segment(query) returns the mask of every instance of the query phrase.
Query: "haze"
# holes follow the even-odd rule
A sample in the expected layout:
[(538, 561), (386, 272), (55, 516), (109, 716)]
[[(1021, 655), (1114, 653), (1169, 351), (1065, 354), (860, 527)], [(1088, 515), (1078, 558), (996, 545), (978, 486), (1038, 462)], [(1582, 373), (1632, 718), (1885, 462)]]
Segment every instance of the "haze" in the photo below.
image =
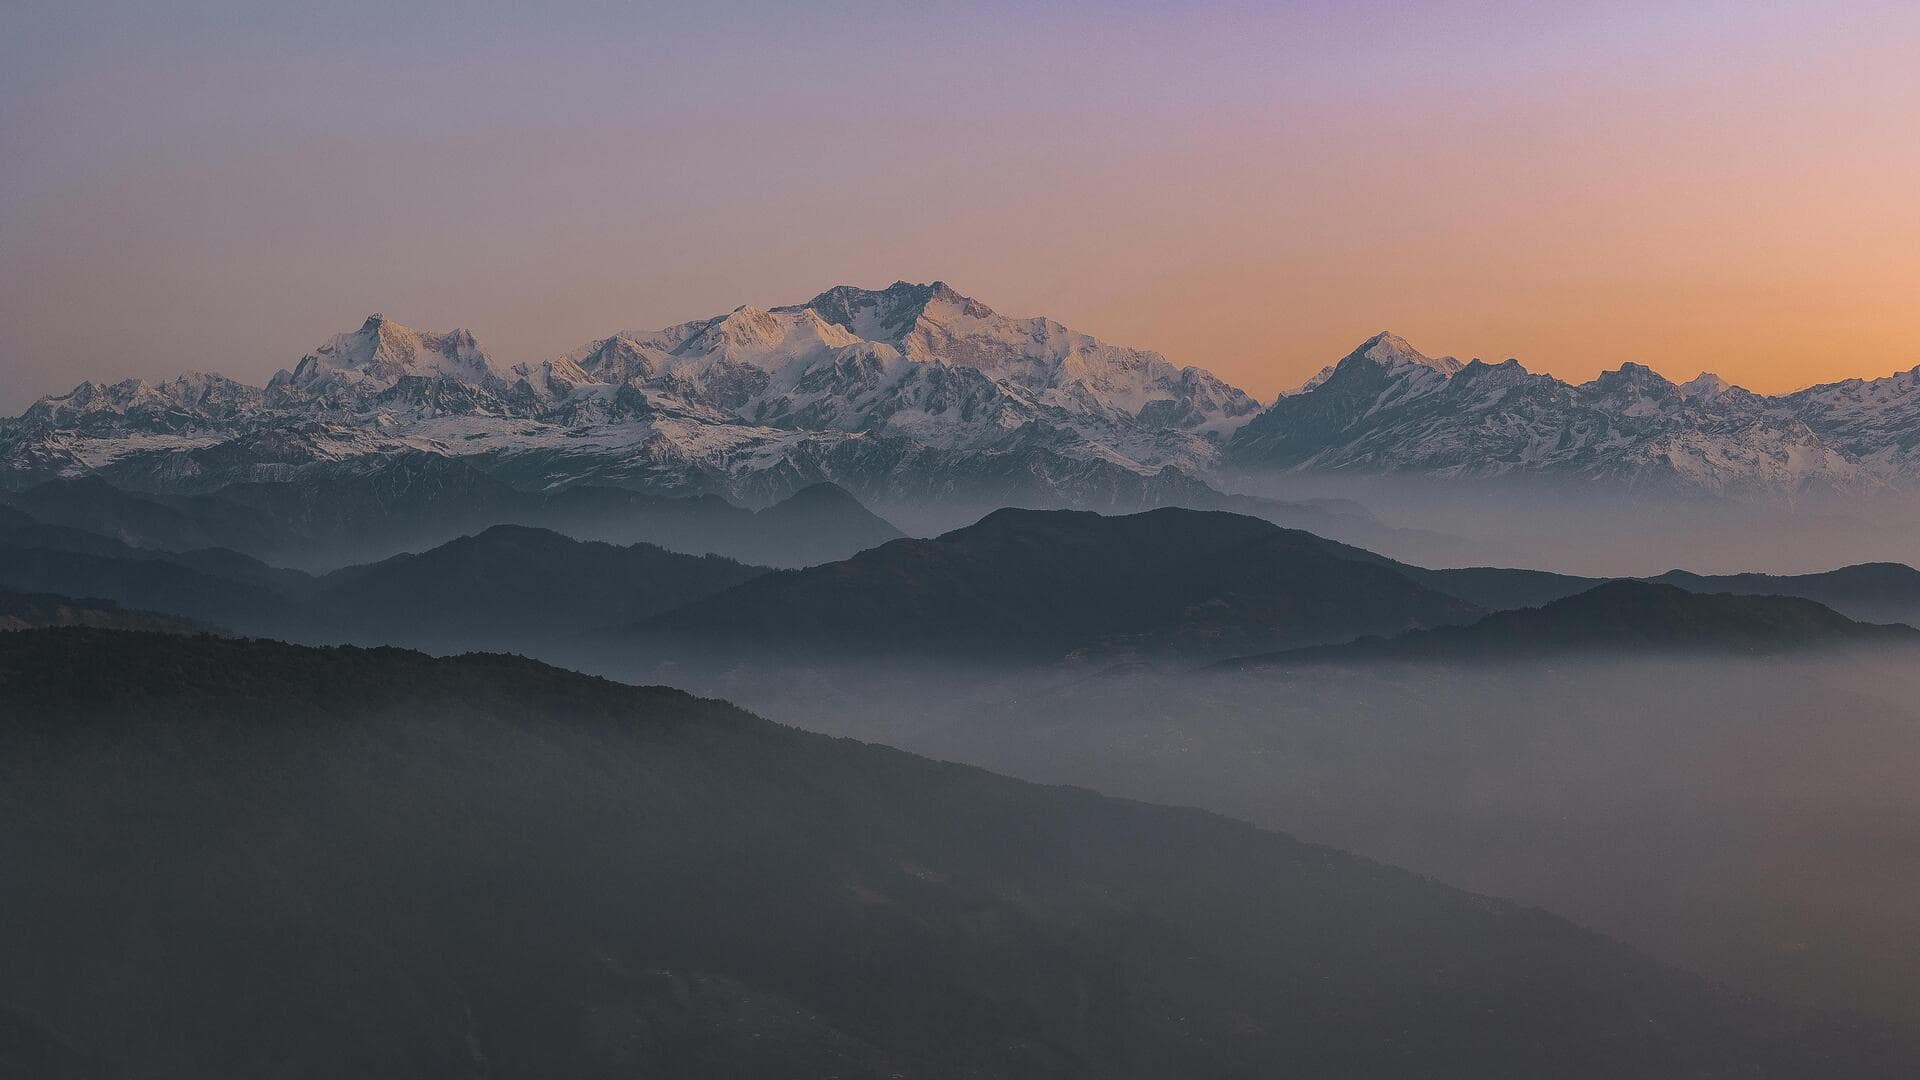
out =
[(1919, 361), (1920, 209), (1914, 201), (1920, 12), (1901, 4), (1774, 3), (1616, 4), (1593, 9), (1487, 3), (1097, 6), (963, 11), (856, 4), (802, 11), (775, 4), (513, 6), (337, 4), (305, 13), (244, 4), (10, 5), (0, 62), (0, 406), (9, 412), (80, 381), (213, 369), (257, 381), (375, 309), (423, 326), (470, 326), (508, 361), (548, 356), (615, 328), (669, 324), (750, 303), (793, 303), (832, 283), (943, 279), (1014, 314), (1040, 314), (1213, 371), (1263, 397), (1302, 380), (1371, 332), (1389, 326), (1431, 353), (1507, 357), (1574, 379), (1633, 358), (1681, 379), (1706, 368), (1763, 392), (1903, 368)]

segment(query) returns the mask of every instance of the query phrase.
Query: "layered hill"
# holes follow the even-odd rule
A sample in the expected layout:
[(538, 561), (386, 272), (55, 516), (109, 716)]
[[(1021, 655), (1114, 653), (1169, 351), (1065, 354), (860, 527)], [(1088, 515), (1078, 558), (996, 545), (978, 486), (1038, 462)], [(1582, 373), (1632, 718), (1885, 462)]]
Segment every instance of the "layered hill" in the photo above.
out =
[(1691, 592), (1673, 585), (1618, 579), (1540, 606), (1496, 612), (1470, 624), (1418, 630), (1388, 638), (1372, 637), (1343, 644), (1300, 649), (1237, 660), (1226, 666), (1383, 660), (1503, 661), (1557, 654), (1653, 653), (1666, 656), (1762, 654), (1864, 645), (1920, 645), (1920, 631), (1903, 624), (1865, 623), (1850, 619), (1814, 601), (1797, 597)]
[(205, 629), (187, 621), (151, 612), (125, 609), (110, 601), (86, 598), (76, 598), (47, 593), (26, 593), (0, 588), (0, 632), (45, 627), (82, 627), (167, 633), (196, 633)]
[[(1906, 623), (1920, 625), (1920, 571), (1900, 563), (1869, 563), (1806, 574), (1702, 574), (1678, 569), (1640, 580), (1682, 588), (1690, 592), (1792, 597), (1814, 601), (1850, 618), (1871, 623)], [(1540, 606), (1590, 589), (1608, 579), (1495, 567), (1471, 567), (1439, 570), (1402, 566), (1402, 572), (1425, 585), (1492, 610)]]
[(1108, 800), (1083, 790), (1039, 787), (874, 746), (810, 735), (668, 689), (627, 687), (495, 655), (436, 660), (400, 650), (313, 650), (262, 642), (65, 630), (0, 634), (0, 855), (11, 872), (0, 876), (0, 1063), (30, 1075), (470, 1077), (478, 1076), (1255, 1077), (1287, 1074), (1450, 1077), (1909, 1076), (1917, 1050), (1897, 1034), (1831, 1020), (1808, 1021), (1726, 994), (1559, 920), (1203, 813)]
[(1079, 511), (999, 510), (971, 526), (928, 540), (899, 540), (825, 566), (768, 575), (634, 627), (634, 640), (687, 647), (743, 646), (776, 654), (837, 653), (898, 657), (1052, 660), (1077, 652), (1224, 656), (1258, 647), (1321, 642), (1471, 620), (1483, 609), (1410, 580), (1388, 559), (1257, 519), (1227, 513), (1167, 509), (1112, 518)]
[(1920, 625), (1920, 570), (1899, 563), (1873, 563), (1848, 566), (1818, 573), (1783, 575), (1749, 573), (1704, 575), (1676, 569), (1651, 580), (1699, 592), (1720, 592), (1744, 595), (1770, 595), (1793, 596), (1813, 600), (1849, 616), (1871, 622), (1905, 622)]
[(136, 547), (110, 537), (65, 527), (36, 525), (0, 531), (0, 589), (26, 590), (158, 612), (197, 625), (251, 635), (326, 642), (403, 643), (441, 648), (521, 648), (564, 640), (666, 611), (756, 577), (766, 570), (717, 556), (683, 554), (648, 544), (619, 545), (577, 540), (546, 530), (502, 524), (421, 552), (315, 575), (272, 567), (235, 552), (205, 548), (178, 552)]
[(207, 494), (171, 494), (127, 491), (92, 475), (47, 482), (13, 495), (8, 511), (24, 522), (82, 530), (159, 553), (225, 548), (277, 564), (323, 569), (415, 551), (503, 523), (550, 528), (583, 538), (650, 543), (693, 554), (714, 554), (772, 565), (797, 566), (834, 560), (903, 535), (844, 491), (829, 485), (812, 485), (758, 512), (712, 496), (679, 498), (585, 484), (549, 493), (517, 489), (457, 458), (410, 452), (315, 465), (283, 480), (236, 483)]
[(76, 529), (52, 526), (32, 526), (0, 533), (0, 588), (106, 602), (131, 610), (152, 612), (205, 627), (244, 633), (287, 633), (300, 593), (310, 579), (301, 574), (278, 571), (233, 553), (212, 549), (175, 553), (138, 548), (114, 539)]

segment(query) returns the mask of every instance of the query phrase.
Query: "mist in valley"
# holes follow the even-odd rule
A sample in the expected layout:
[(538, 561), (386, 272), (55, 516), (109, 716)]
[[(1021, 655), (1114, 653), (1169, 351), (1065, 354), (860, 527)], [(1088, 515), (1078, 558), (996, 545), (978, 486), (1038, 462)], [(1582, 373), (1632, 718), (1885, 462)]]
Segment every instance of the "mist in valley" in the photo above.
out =
[(1475, 892), (1541, 906), (1739, 988), (1803, 1007), (1851, 1009), (1920, 1024), (1920, 915), (1920, 801), (1910, 767), (1920, 753), (1920, 651), (1904, 645), (1762, 657), (1557, 657), (1528, 662), (1308, 664), (1243, 672), (1195, 671), (1148, 663), (1065, 663), (1042, 668), (855, 663), (766, 666), (737, 658), (621, 667), (618, 676), (664, 682), (740, 703), (778, 721), (1126, 798), (1202, 807), (1419, 872)]
[(1643, 485), (1596, 484), (1572, 476), (1489, 479), (1297, 473), (1239, 475), (1226, 485), (1247, 497), (1280, 501), (1345, 500), (1361, 508), (1382, 527), (1372, 538), (1352, 542), (1425, 566), (1502, 565), (1595, 576), (1652, 576), (1677, 568), (1703, 573), (1801, 573), (1866, 562), (1920, 563), (1920, 504), (1910, 494), (1888, 490), (1768, 492), (1736, 497), (1707, 497), (1651, 479)]

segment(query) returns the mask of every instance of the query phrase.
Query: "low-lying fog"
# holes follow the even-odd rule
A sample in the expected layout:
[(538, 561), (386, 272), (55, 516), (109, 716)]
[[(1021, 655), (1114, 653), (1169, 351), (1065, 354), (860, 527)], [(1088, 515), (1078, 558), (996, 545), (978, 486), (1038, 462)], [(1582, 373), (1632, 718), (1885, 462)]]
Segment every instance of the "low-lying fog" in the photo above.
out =
[(1142, 800), (1197, 805), (1432, 875), (1451, 884), (1544, 907), (1734, 984), (1790, 1003), (1855, 1009), (1920, 1023), (1920, 689), (1920, 655), (1907, 650), (1798, 658), (1553, 660), (1512, 666), (1393, 664), (1225, 674), (1125, 668), (1017, 672), (824, 666), (795, 670), (644, 668), (608, 673), (723, 696), (783, 722)]
[(1394, 529), (1356, 542), (1403, 560), (1426, 566), (1493, 564), (1595, 576), (1652, 576), (1678, 567), (1701, 573), (1805, 573), (1861, 562), (1891, 561), (1920, 565), (1920, 499), (1889, 491), (1735, 495), (1730, 498), (1702, 497), (1700, 491), (1548, 479), (1487, 481), (1289, 474), (1241, 477), (1228, 486), (1243, 494), (1282, 500), (1345, 499), (1356, 501), (1382, 525)]

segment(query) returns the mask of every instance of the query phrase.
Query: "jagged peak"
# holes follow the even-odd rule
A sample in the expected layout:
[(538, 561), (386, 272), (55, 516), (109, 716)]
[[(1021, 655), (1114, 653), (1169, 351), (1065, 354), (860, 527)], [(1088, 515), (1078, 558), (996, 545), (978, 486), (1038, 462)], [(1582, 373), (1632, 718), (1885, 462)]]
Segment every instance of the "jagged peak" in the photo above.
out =
[(1337, 365), (1328, 365), (1300, 384), (1289, 390), (1282, 390), (1278, 396), (1282, 398), (1301, 395), (1312, 391), (1333, 376), (1337, 369)]
[(1350, 363), (1368, 363), (1389, 368), (1411, 366), (1428, 369), (1450, 376), (1463, 367), (1457, 359), (1450, 357), (1432, 358), (1421, 353), (1404, 339), (1389, 331), (1382, 331), (1364, 341), (1339, 362), (1335, 368)]
[(1676, 389), (1674, 383), (1647, 365), (1629, 361), (1610, 371), (1603, 371), (1582, 387), (1603, 392), (1629, 388), (1638, 390), (1653, 389)]
[(1500, 386), (1512, 385), (1531, 379), (1538, 378), (1516, 359), (1511, 357), (1497, 363), (1491, 363), (1479, 358), (1474, 358), (1462, 366), (1457, 374), (1462, 378), (1484, 381), (1487, 385)]
[(983, 304), (956, 291), (943, 281), (920, 283), (898, 280), (883, 289), (873, 290), (849, 284), (835, 285), (802, 304), (772, 309), (781, 313), (810, 311), (829, 323), (868, 340), (895, 342), (911, 331), (921, 318), (932, 313), (980, 318), (989, 318), (995, 313)]
[(156, 401), (187, 407), (218, 401), (243, 400), (260, 392), (257, 388), (216, 373), (186, 371), (172, 377), (156, 381), (132, 376), (112, 383), (102, 380), (85, 380), (64, 393), (45, 395), (28, 408), (30, 413), (43, 413), (63, 408), (86, 408), (100, 406), (118, 408)]
[(743, 305), (714, 320), (680, 349), (715, 349), (744, 356), (767, 354), (783, 355), (809, 339), (832, 348), (855, 344), (859, 338), (806, 306), (764, 309), (750, 305)]
[(449, 375), (465, 379), (503, 378), (509, 373), (496, 366), (472, 333), (464, 329), (436, 332), (419, 330), (376, 312), (369, 315), (357, 330), (340, 334), (305, 356), (291, 373), (276, 374), (270, 388), (305, 384), (331, 371), (356, 372), (390, 383), (410, 374)]
[(1715, 373), (1702, 371), (1692, 379), (1679, 385), (1680, 392), (1688, 398), (1701, 399), (1712, 399), (1739, 388)]

